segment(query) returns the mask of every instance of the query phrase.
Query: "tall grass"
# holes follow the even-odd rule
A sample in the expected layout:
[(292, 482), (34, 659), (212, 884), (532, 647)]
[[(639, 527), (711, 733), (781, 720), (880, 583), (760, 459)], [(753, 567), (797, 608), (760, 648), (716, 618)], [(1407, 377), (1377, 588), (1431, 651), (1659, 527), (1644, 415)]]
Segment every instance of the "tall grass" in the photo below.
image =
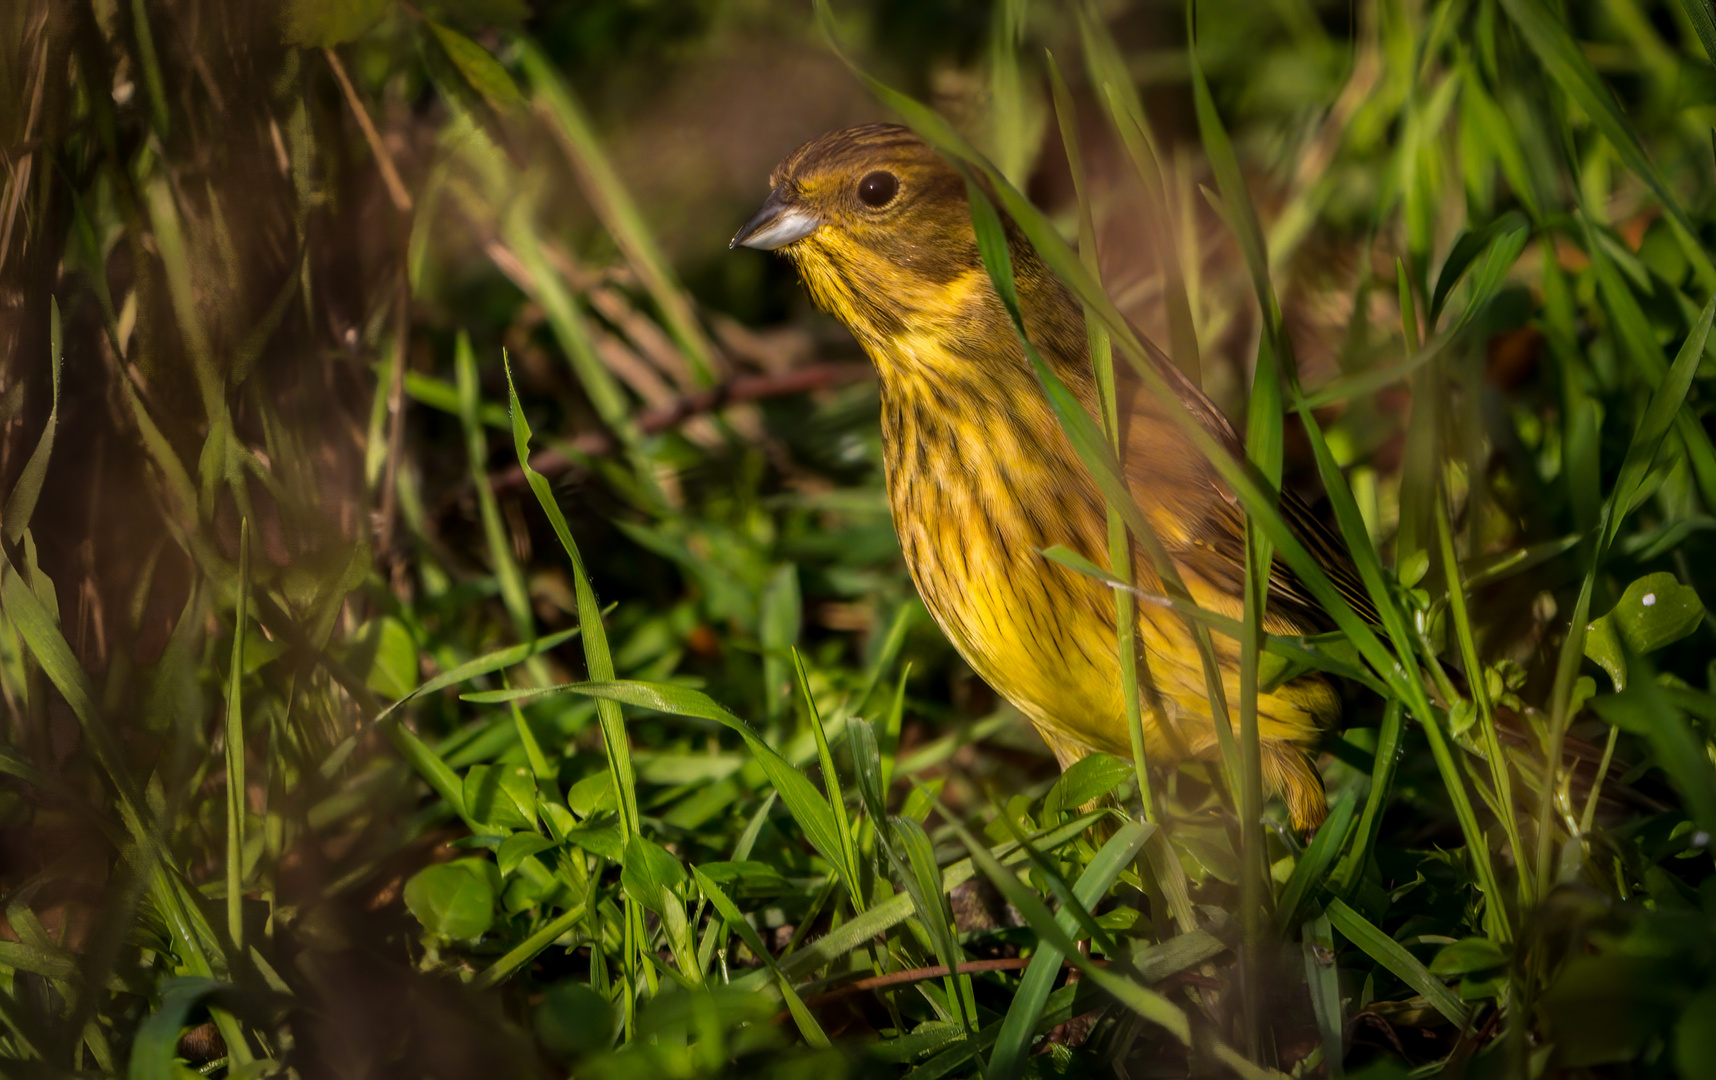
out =
[[(643, 191), (628, 184), (607, 86), (730, 48), (731, 24), (651, 46), (556, 7), (293, 3), (284, 12), (203, 5), (20, 5), (1, 74), (0, 285), (8, 295), (0, 527), (0, 693), (6, 703), (0, 1071), (22, 1075), (529, 1074), (718, 1076), (750, 1071), (955, 1075), (1546, 1075), (1623, 1063), (1636, 1076), (1716, 1071), (1709, 849), (1716, 818), (1707, 556), (1716, 471), (1706, 424), (1716, 302), (1709, 146), (1716, 19), (1707, 1), (1552, 6), (1544, 0), (1249, 6), (1208, 3), (1171, 16), (1002, 1), (984, 30), (937, 61), (981, 90), (956, 124), (920, 102), (932, 81), (877, 9), (759, 17), (797, 50), (849, 57), (864, 87), (971, 176), (973, 219), (995, 288), (1017, 314), (1003, 221), (1010, 218), (1085, 304), (1102, 407), (1088, 415), (1038, 359), (1045, 394), (1109, 503), (1111, 565), (1043, 554), (1113, 585), (1122, 627), (1138, 603), (1171, 605), (1202, 641), (1222, 760), (1169, 767), (1143, 753), (1153, 702), (1128, 682), (1133, 760), (1094, 755), (1063, 773), (958, 667), (911, 594), (881, 501), (873, 392), (850, 362), (790, 370), (713, 311), (719, 271), (673, 258)], [(1249, 515), (1242, 616), (1193, 605), (1117, 470), (1113, 364), (1157, 386), (1156, 349), (1243, 414), (1244, 458), (1181, 416)], [(1313, 668), (1345, 680), (1348, 728), (1328, 745), (1329, 822), (1302, 839), (1262, 797), (1258, 691)], [(1361, 575), (1373, 624), (1338, 591), (1276, 509), (1285, 486), (1317, 488)], [(1291, 566), (1339, 628), (1310, 638), (1264, 632), (1272, 561)], [(1114, 230), (1136, 211), (1152, 222), (1145, 307), (1110, 289)], [(1168, 596), (1141, 596), (1129, 579), (1129, 541), (1154, 549)], [(1240, 642), (1241, 695), (1224, 701), (1214, 636)], [(1071, 191), (1041, 208), (1025, 196), (1064, 174)], [(612, 31), (612, 59), (576, 67)]]

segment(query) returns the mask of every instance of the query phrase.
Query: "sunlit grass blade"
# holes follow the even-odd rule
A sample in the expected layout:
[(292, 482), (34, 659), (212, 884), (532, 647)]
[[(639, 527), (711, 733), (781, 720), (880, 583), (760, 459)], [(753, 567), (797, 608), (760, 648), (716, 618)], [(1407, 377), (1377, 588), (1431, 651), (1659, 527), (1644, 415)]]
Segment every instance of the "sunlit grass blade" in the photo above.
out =
[(791, 655), (797, 694), (815, 739), (826, 795), (825, 804), (831, 813), (832, 826), (837, 838), (837, 848), (826, 853), (836, 864), (855, 910), (861, 912), (865, 905), (860, 882), (859, 859), (854, 832), (848, 815), (843, 787), (835, 764), (821, 716), (811, 692), (802, 656), (794, 649)]
[[(1041, 943), (1027, 968), (1005, 1016), (989, 1063), (988, 1080), (1015, 1080), (1024, 1073), (1030, 1041), (1041, 1012), (1061, 968), (1064, 956), (1050, 943)], [(1148, 823), (1130, 822), (1115, 832), (1087, 865), (1072, 889), (1079, 902), (1088, 908), (1094, 907), (1110, 888), (1120, 872), (1130, 865), (1156, 828)], [(1067, 910), (1057, 915), (1057, 926), (1069, 937), (1077, 927)]]
[[(573, 570), (575, 593), (587, 669), (593, 681), (611, 681), (615, 672), (602, 619), (602, 610), (589, 583), (580, 552), (548, 482), (529, 465), (530, 427), (524, 416), (507, 367), (510, 412), (517, 460), (542, 508), (547, 515)], [(596, 703), (611, 775), (620, 805), (626, 840), (639, 831), (635, 775), (626, 731), (618, 703), (601, 699)]]
[(696, 385), (707, 386), (716, 378), (715, 350), (698, 322), (688, 294), (678, 282), (664, 253), (655, 241), (629, 191), (614, 170), (587, 116), (555, 66), (528, 40), (518, 42), (522, 66), (549, 120), (597, 213), (661, 310), (670, 332), (690, 364)]

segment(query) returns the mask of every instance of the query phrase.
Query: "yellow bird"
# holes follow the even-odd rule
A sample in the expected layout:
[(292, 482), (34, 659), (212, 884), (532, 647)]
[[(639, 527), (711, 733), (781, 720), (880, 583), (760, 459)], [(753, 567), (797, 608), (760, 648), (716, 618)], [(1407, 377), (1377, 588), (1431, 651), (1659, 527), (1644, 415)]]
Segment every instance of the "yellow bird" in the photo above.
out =
[[(1131, 757), (1116, 642), (1116, 607), (1109, 586), (1045, 559), (1041, 551), (1060, 543), (1099, 565), (1107, 565), (1107, 509), (1098, 488), (1064, 435), (980, 258), (962, 176), (905, 127), (876, 123), (824, 135), (793, 152), (773, 171), (764, 207), (735, 236), (731, 245), (781, 251), (793, 261), (814, 301), (845, 323), (871, 357), (879, 376), (886, 482), (895, 526), (910, 572), (928, 609), (973, 669), (1032, 721), (1064, 767), (1093, 750)], [(1117, 364), (1121, 459), (1131, 491), (1200, 606), (1232, 617), (1243, 615), (1244, 514), (1228, 486), (1125, 364)], [(1216, 756), (1217, 741), (1200, 657), (1181, 616), (1160, 604), (1136, 604), (1146, 751), (1153, 765)], [(1312, 754), (1339, 717), (1339, 697), (1325, 679), (1309, 674), (1258, 697), (1265, 786), (1285, 799), (1294, 827), (1308, 832), (1326, 817), (1326, 802)], [(1098, 403), (1081, 305), (1011, 226), (1008, 239), (1027, 333), (1046, 361), (1095, 417)], [(1326, 630), (1329, 620), (1279, 561), (1273, 569), (1265, 626), (1273, 634)], [(1294, 496), (1283, 494), (1281, 510), (1349, 596), (1364, 597), (1344, 549)], [(1171, 365), (1158, 362), (1158, 370), (1211, 433), (1239, 451), (1241, 444), (1217, 407)], [(1217, 634), (1213, 642), (1229, 702), (1239, 700), (1238, 643)], [(1163, 591), (1147, 553), (1134, 545), (1132, 573), (1141, 590)]]

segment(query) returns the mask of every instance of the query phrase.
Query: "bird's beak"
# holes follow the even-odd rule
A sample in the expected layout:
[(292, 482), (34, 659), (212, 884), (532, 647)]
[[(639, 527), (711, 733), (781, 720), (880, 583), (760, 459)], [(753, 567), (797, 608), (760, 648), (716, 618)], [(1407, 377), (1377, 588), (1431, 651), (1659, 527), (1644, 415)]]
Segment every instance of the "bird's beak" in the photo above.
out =
[(818, 217), (804, 209), (790, 204), (783, 192), (783, 187), (775, 187), (757, 214), (740, 229), (730, 242), (730, 249), (740, 246), (763, 250), (776, 250), (805, 238), (815, 231), (822, 223)]

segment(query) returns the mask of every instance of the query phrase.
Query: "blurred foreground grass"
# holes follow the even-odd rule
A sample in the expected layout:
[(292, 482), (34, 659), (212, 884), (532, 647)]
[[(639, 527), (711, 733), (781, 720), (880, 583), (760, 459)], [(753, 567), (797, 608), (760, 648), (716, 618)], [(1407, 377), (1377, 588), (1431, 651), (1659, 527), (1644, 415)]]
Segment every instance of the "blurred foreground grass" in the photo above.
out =
[[(1040, 1075), (1716, 1075), (1716, 791), (1712, 587), (1711, 323), (1716, 19), (1707, 0), (1200, 3), (1194, 53), (1179, 6), (1001, 2), (799, 6), (589, 2), (35, 2), (0, 10), (0, 540), (0, 774), (0, 1073), (72, 1075)], [(1130, 316), (1247, 426), (1258, 472), (1313, 491), (1358, 557), (1384, 625), (1289, 642), (1188, 612), (1245, 641), (1262, 680), (1316, 665), (1348, 675), (1347, 729), (1323, 758), (1332, 818), (1307, 844), (1245, 784), (1197, 763), (1157, 777), (1148, 821), (1132, 763), (1096, 756), (1061, 776), (1027, 727), (962, 667), (915, 600), (887, 521), (869, 369), (774, 260), (721, 250), (781, 154), (828, 127), (887, 114), (830, 49), (831, 36), (877, 77), (941, 111), (890, 98), (908, 122), (991, 176), (1004, 208), (1113, 326), (1124, 363)], [(1266, 485), (1246, 495), (1260, 546), (1277, 539)]]

